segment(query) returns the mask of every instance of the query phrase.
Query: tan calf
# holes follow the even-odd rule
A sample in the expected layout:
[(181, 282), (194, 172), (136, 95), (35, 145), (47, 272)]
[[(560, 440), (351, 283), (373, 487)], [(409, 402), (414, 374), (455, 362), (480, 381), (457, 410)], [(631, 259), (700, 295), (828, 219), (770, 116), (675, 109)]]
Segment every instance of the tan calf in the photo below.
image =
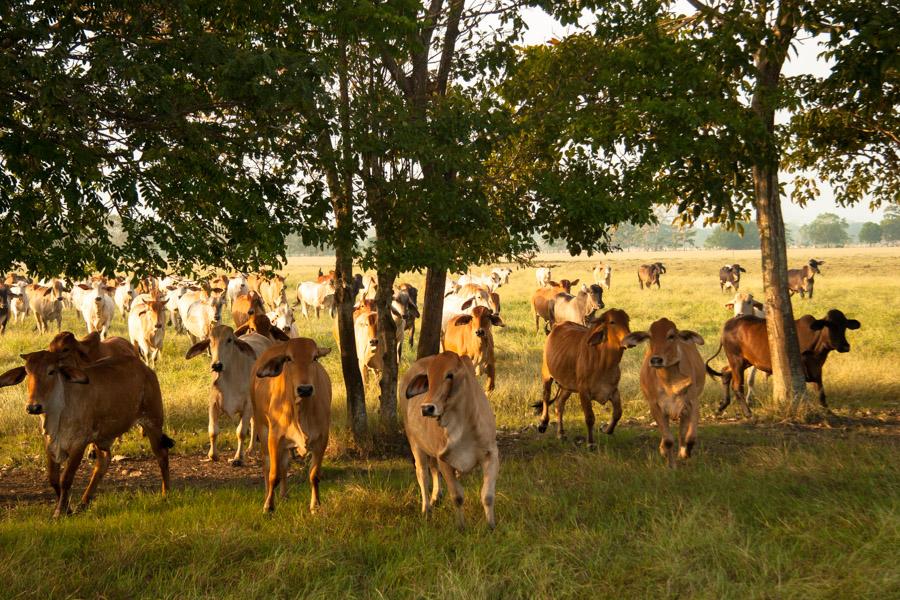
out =
[(443, 343), (444, 349), (471, 358), (477, 375), (487, 375), (487, 392), (495, 390), (495, 367), (494, 342), (492, 330), (492, 326), (505, 326), (499, 315), (494, 315), (490, 309), (479, 305), (473, 309), (471, 315), (459, 315), (451, 319), (448, 324)]
[(494, 507), (496, 482), (499, 471), (499, 453), (496, 441), (496, 423), (494, 414), (485, 394), (476, 381), (474, 368), (470, 359), (449, 351), (421, 359), (412, 364), (400, 383), (400, 411), (404, 418), (404, 425), (415, 462), (416, 473), (422, 500), (422, 512), (428, 516), (432, 506), (440, 497), (439, 471), (443, 476), (455, 502), (459, 526), (464, 527), (463, 501), (464, 493), (457, 476), (466, 474), (480, 464), (483, 475), (481, 500), (488, 526), (493, 529), (496, 523)]

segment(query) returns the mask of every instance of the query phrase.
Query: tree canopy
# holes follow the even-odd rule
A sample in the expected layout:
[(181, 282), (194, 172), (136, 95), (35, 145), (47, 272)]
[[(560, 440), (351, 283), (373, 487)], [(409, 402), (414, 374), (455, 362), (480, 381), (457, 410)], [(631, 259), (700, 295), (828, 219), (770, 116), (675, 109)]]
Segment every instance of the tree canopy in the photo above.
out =
[(740, 230), (736, 227), (731, 229), (718, 225), (711, 235), (704, 241), (704, 246), (708, 248), (737, 249), (754, 249), (759, 248), (760, 244), (759, 231), (756, 223), (752, 222), (740, 223)]
[(846, 220), (833, 213), (822, 213), (816, 217), (813, 221), (808, 224), (801, 227), (801, 241), (805, 244), (815, 246), (823, 246), (827, 247), (842, 246), (846, 245), (850, 240), (847, 230), (849, 226)]
[(882, 228), (878, 223), (872, 222), (865, 222), (862, 226), (858, 234), (859, 243), (870, 244), (877, 244), (881, 242), (882, 238)]

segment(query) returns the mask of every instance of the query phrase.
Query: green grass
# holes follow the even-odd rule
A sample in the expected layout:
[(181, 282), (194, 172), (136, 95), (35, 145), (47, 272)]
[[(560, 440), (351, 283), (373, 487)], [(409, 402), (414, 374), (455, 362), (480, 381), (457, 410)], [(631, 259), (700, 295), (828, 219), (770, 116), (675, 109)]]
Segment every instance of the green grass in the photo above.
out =
[[(595, 453), (583, 448), (584, 427), (578, 402), (568, 403), (566, 441), (536, 434), (529, 404), (538, 399), (542, 335), (535, 334), (528, 301), (534, 286), (533, 270), (517, 271), (502, 292), (505, 330), (497, 333), (498, 390), (490, 397), (501, 429), (501, 470), (497, 488), (497, 531), (487, 532), (477, 499), (480, 475), (465, 478), (467, 529), (460, 533), (445, 502), (428, 522), (421, 518), (411, 459), (377, 451), (365, 459), (351, 451), (336, 352), (322, 361), (335, 383), (332, 441), (324, 466), (321, 511), (311, 516), (304, 474), (294, 467), (290, 495), (272, 518), (262, 515), (261, 471), (247, 466), (244, 479), (194, 486), (177, 483), (166, 501), (152, 490), (117, 489), (115, 481), (105, 481), (91, 510), (54, 524), (48, 501), (8, 504), (0, 517), (0, 571), (5, 597), (284, 597), (646, 597), (897, 597), (900, 593), (900, 454), (900, 379), (896, 375), (899, 283), (889, 275), (900, 267), (900, 250), (816, 250), (826, 261), (813, 301), (795, 299), (795, 312), (820, 316), (834, 306), (862, 322), (862, 329), (849, 333), (852, 352), (830, 357), (825, 369), (826, 392), (842, 427), (826, 428), (778, 424), (778, 411), (761, 405), (754, 424), (713, 418), (720, 391), (717, 382), (707, 381), (697, 453), (691, 463), (671, 472), (656, 452), (659, 440), (636, 382), (642, 349), (627, 351), (623, 363), (624, 420), (613, 437), (601, 436)], [(680, 253), (613, 256), (613, 289), (605, 298), (607, 306), (626, 309), (634, 331), (664, 315), (706, 337), (705, 357), (715, 352), (721, 323), (728, 317), (715, 275), (721, 263), (739, 261), (750, 271), (741, 288), (761, 295), (758, 260), (753, 253)], [(189, 340), (169, 332), (159, 371), (175, 453), (201, 458), (206, 447), (207, 360), (183, 361)], [(0, 390), (0, 470), (0, 496), (9, 473), (40, 475), (40, 443), (36, 419), (25, 414), (24, 386)], [(0, 343), (0, 371), (20, 364), (17, 354), (45, 346), (51, 337), (34, 334), (29, 326), (12, 326)], [(662, 290), (638, 291), (635, 272), (637, 264), (658, 258), (667, 264)], [(554, 259), (556, 276), (589, 278), (590, 262)], [(287, 270), (292, 287), (326, 263), (294, 260)], [(299, 328), (322, 345), (333, 345), (330, 323), (324, 319)], [(132, 432), (117, 452), (148, 456), (147, 445)], [(227, 418), (219, 442), (223, 456), (235, 447)], [(81, 334), (85, 326), (69, 311), (63, 326)], [(373, 385), (368, 406), (374, 423), (378, 399)], [(793, 252), (790, 262), (800, 265), (809, 253)], [(595, 406), (600, 424), (608, 417), (608, 408)], [(115, 333), (125, 335), (124, 322), (117, 320)], [(421, 275), (403, 278), (421, 284)]]

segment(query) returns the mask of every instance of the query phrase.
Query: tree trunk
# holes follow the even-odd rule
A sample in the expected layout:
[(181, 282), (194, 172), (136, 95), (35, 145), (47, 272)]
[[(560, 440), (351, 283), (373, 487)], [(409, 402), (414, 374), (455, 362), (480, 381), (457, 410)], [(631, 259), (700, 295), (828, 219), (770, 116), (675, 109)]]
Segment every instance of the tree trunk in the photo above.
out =
[(781, 209), (778, 176), (780, 157), (774, 138), (775, 101), (782, 63), (759, 59), (757, 65), (759, 72), (751, 108), (766, 129), (769, 148), (761, 148), (760, 159), (753, 169), (754, 194), (761, 245), (763, 281), (766, 299), (767, 330), (772, 362), (772, 375), (773, 400), (776, 406), (791, 406), (795, 410), (805, 395), (805, 377), (787, 281), (787, 265), (785, 229)]
[(399, 367), (397, 353), (397, 333), (391, 308), (393, 295), (393, 286), (397, 275), (392, 272), (379, 271), (377, 275), (378, 281), (378, 288), (376, 292), (376, 304), (378, 312), (378, 350), (382, 355), (383, 369), (380, 382), (380, 414), (382, 426), (387, 429), (392, 429), (397, 422), (397, 396), (398, 374)]
[(353, 311), (354, 299), (351, 288), (352, 278), (352, 260), (349, 254), (337, 244), (336, 249), (336, 292), (335, 297), (342, 371), (346, 392), (348, 419), (355, 441), (361, 443), (367, 430), (367, 413), (365, 399), (365, 391), (357, 357), (353, 319)]
[(420, 330), (417, 358), (422, 358), (436, 354), (440, 351), (442, 315), (447, 272), (447, 268), (429, 268), (426, 273), (426, 281)]

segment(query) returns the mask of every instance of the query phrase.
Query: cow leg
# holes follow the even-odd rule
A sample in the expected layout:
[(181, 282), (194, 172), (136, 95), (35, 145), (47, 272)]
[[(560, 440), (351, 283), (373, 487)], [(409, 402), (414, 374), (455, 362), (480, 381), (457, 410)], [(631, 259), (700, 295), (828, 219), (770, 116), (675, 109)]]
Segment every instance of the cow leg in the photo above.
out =
[(109, 448), (104, 449), (96, 446), (96, 456), (94, 468), (88, 485), (83, 494), (78, 510), (84, 509), (89, 505), (93, 498), (96, 489), (108, 469), (111, 456)]
[(564, 418), (565, 404), (572, 392), (560, 389), (559, 393), (557, 394), (556, 401), (557, 423), (557, 435), (558, 439), (565, 439), (564, 424), (563, 425)]
[(754, 390), (755, 382), (755, 378), (758, 370), (755, 367), (751, 367), (749, 375), (747, 379), (746, 386), (746, 397), (748, 406), (752, 404), (752, 398)]
[(319, 476), (325, 448), (319, 448), (311, 450), (312, 456), (309, 473), (309, 481), (311, 489), (310, 510), (312, 513), (320, 505), (319, 490), (319, 485), (320, 481)]
[(431, 507), (438, 505), (443, 496), (443, 491), (440, 482), (440, 473), (438, 468), (436, 459), (429, 457), (428, 460), (428, 466), (432, 480), (431, 503)]
[(144, 429), (144, 434), (148, 437), (151, 447), (151, 449), (157, 460), (161, 475), (161, 495), (165, 497), (170, 486), (169, 448), (175, 445), (173, 441), (163, 434), (160, 426), (151, 427), (147, 425)]
[(409, 344), (410, 348), (412, 348), (414, 344), (415, 325), (415, 321), (413, 321), (412, 326), (411, 324), (409, 339)]
[(496, 480), (499, 472), (499, 458), (496, 452), (491, 452), (482, 460), (483, 482), (481, 492), (481, 501), (487, 522), (489, 528), (493, 530), (496, 524), (494, 511), (495, 491)]
[[(553, 379), (549, 378), (543, 382), (542, 401), (542, 409), (540, 421), (538, 427), (538, 431), (543, 434), (546, 430), (549, 422), (549, 407), (551, 403), (550, 396), (551, 390), (553, 383)], [(557, 393), (557, 398), (561, 392), (561, 387)]]
[(280, 496), (282, 500), (286, 499), (288, 495), (288, 481), (287, 477), (289, 468), (291, 461), (297, 457), (296, 448), (291, 448), (282, 452), (279, 462)]
[(643, 281), (639, 274), (638, 277), (640, 288), (642, 291), (644, 288)]
[(603, 432), (608, 435), (612, 435), (622, 415), (622, 407), (621, 396), (617, 387), (610, 396), (611, 408), (611, 421), (604, 427)]
[(828, 410), (829, 408), (827, 404), (826, 397), (821, 379), (819, 379), (811, 382), (817, 392), (818, 399), (822, 408)]
[(48, 448), (46, 452), (48, 480), (56, 495), (57, 501), (59, 500), (61, 492), (60, 481), (61, 466), (50, 453)]
[[(683, 460), (690, 458), (696, 439), (699, 414), (695, 415), (689, 411), (685, 411), (680, 418), (680, 430), (679, 434), (680, 440), (680, 445), (678, 457)], [(693, 402), (698, 402), (697, 397)]]
[(488, 363), (485, 368), (485, 372), (487, 379), (487, 391), (490, 392), (494, 391), (495, 387), (495, 363)]
[(730, 370), (723, 370), (722, 375), (723, 396), (723, 400), (721, 401), (717, 410), (717, 415), (722, 415), (726, 408), (730, 405), (731, 399), (731, 384), (732, 376)]
[(208, 432), (210, 443), (210, 448), (207, 455), (209, 461), (218, 461), (217, 444), (217, 439), (219, 432), (219, 423), (218, 425), (219, 411), (217, 405), (213, 403), (210, 403), (209, 408), (209, 415)]
[(275, 432), (270, 429), (267, 441), (268, 449), (268, 467), (266, 481), (266, 497), (264, 503), (264, 512), (274, 512), (275, 508), (275, 489), (278, 485), (280, 481), (280, 464), (281, 460), (280, 451), (281, 440), (276, 436)]
[(244, 462), (245, 446), (245, 441), (248, 435), (250, 428), (250, 418), (249, 411), (246, 410), (241, 413), (239, 422), (236, 429), (237, 447), (235, 454), (230, 464), (233, 466), (243, 466)]
[(584, 415), (587, 432), (587, 442), (589, 448), (593, 448), (595, 444), (593, 433), (594, 432), (595, 416), (592, 405), (592, 401), (589, 395), (579, 392), (579, 398)]
[(247, 411), (249, 415), (249, 441), (247, 447), (246, 452), (252, 452), (256, 447), (257, 441), (256, 437), (257, 435), (256, 420), (252, 413), (252, 409), (248, 408)]
[(429, 457), (424, 451), (413, 444), (411, 449), (414, 459), (417, 482), (420, 488), (421, 500), (421, 513), (430, 517), (431, 509), (431, 475), (429, 466)]
[(745, 395), (744, 374), (744, 369), (747, 368), (743, 365), (736, 369), (732, 369), (732, 386), (734, 390), (742, 409), (743, 413), (746, 418), (750, 418), (752, 413)]
[(70, 490), (76, 473), (79, 467), (87, 445), (82, 445), (69, 455), (65, 467), (62, 474), (60, 486), (61, 490), (58, 500), (57, 506), (53, 514), (53, 518), (58, 518), (70, 514), (69, 501)]
[(451, 493), (456, 507), (457, 521), (458, 526), (462, 529), (465, 527), (465, 522), (463, 506), (464, 499), (463, 488), (456, 476), (454, 468), (442, 460), (438, 459), (438, 466)]
[(535, 320), (535, 333), (539, 333), (540, 317), (541, 316), (536, 313), (534, 314)]

